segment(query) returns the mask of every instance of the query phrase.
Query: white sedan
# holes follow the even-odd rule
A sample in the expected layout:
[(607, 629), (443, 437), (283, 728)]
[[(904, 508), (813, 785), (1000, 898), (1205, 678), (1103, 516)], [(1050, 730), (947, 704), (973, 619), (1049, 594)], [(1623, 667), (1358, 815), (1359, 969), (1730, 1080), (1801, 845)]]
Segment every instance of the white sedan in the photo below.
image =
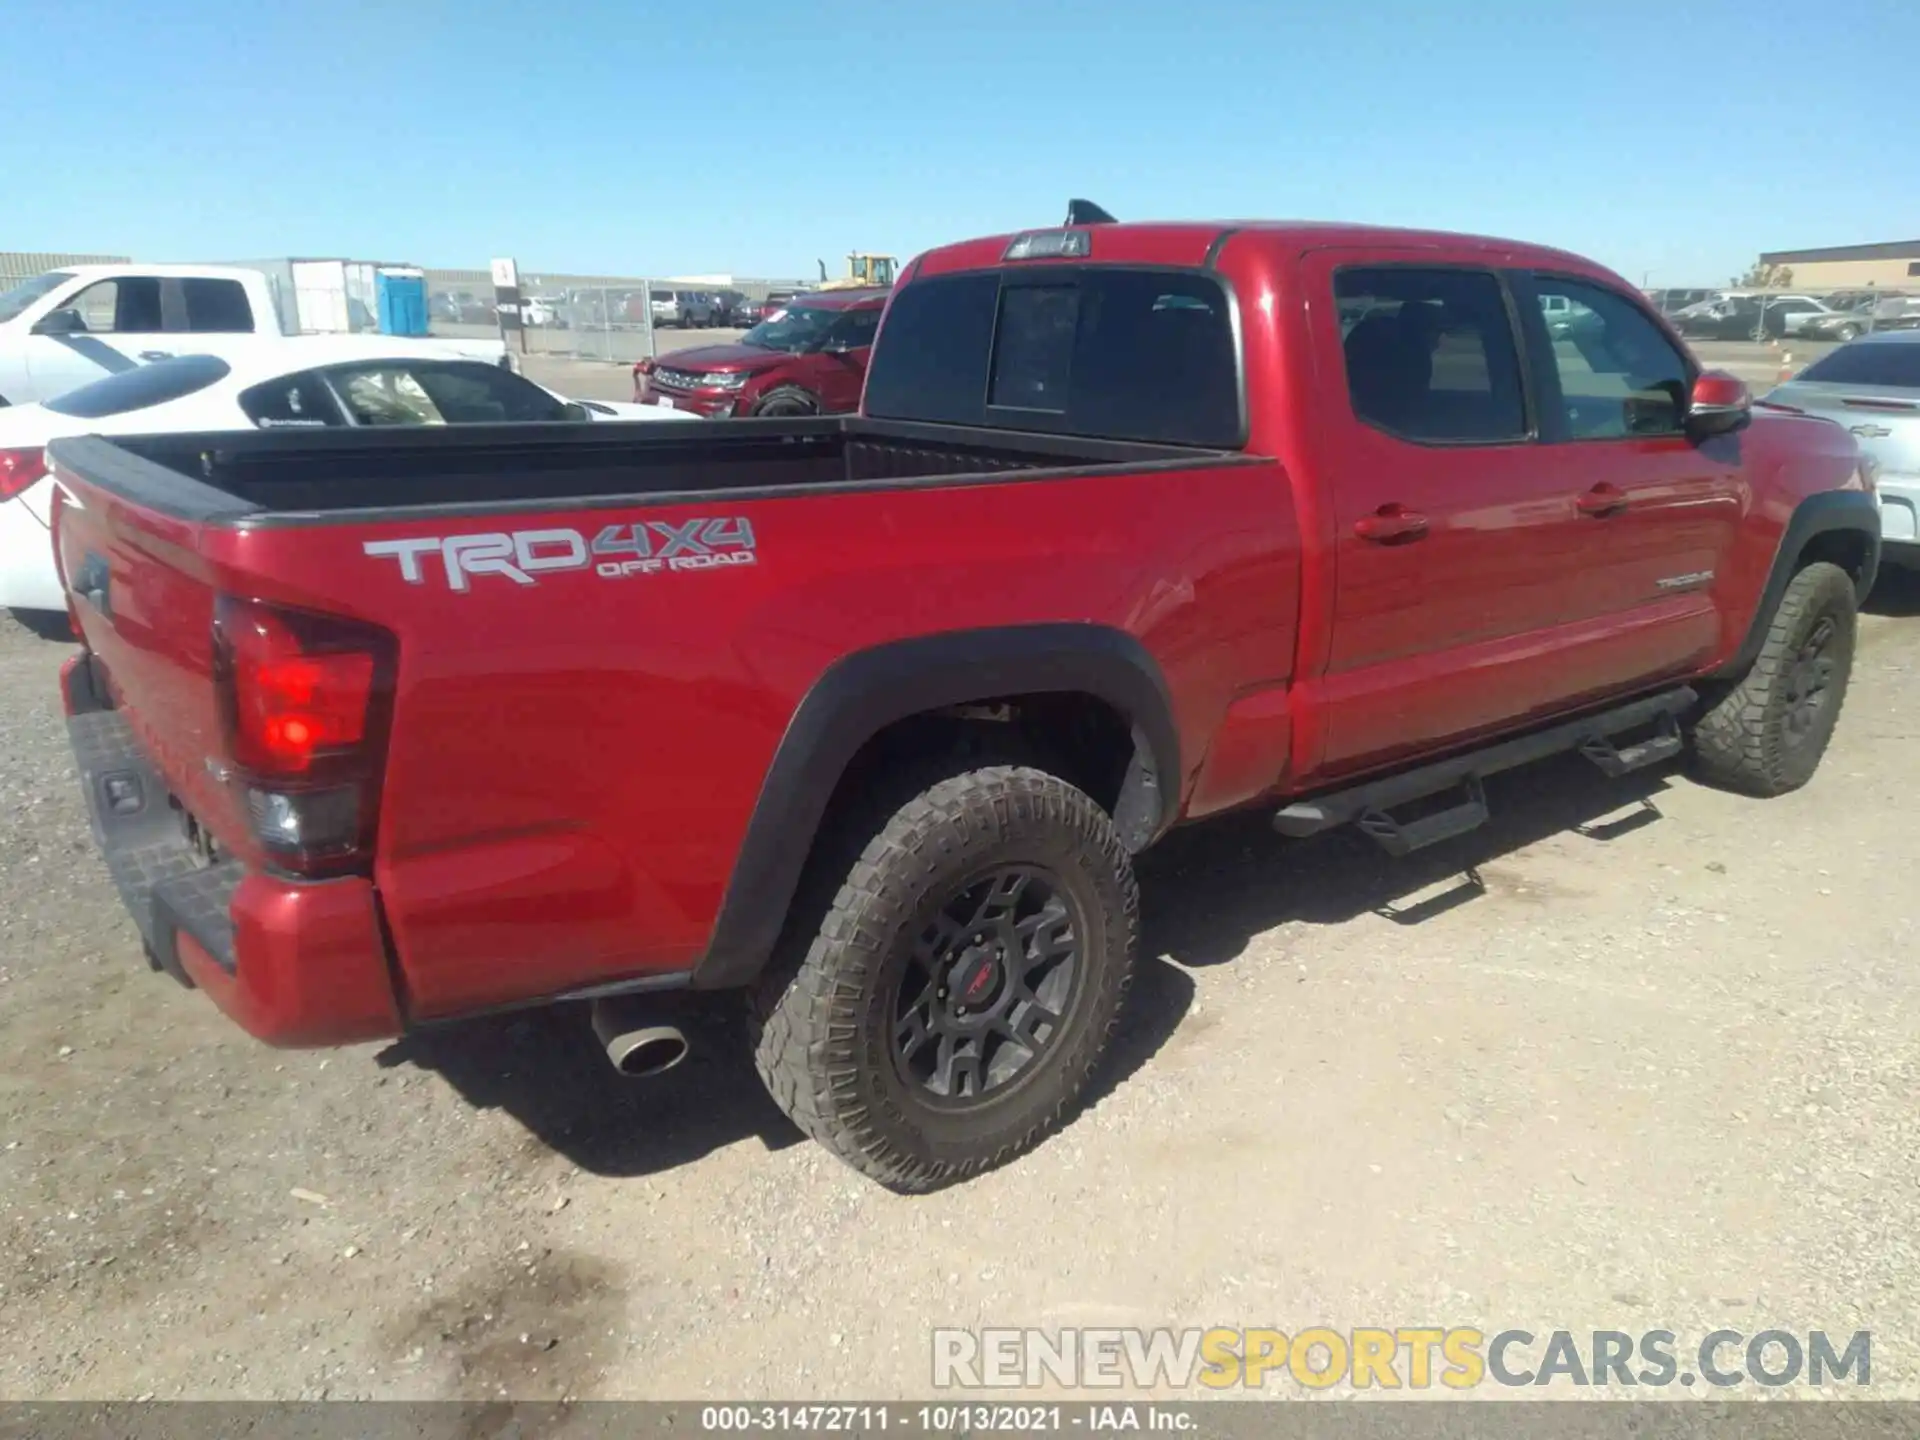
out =
[(530, 422), (698, 422), (693, 414), (627, 402), (570, 401), (499, 365), (439, 355), (369, 354), (369, 347), (349, 337), (312, 338), (256, 356), (185, 355), (142, 365), (78, 387), (44, 403), (0, 408), (0, 603), (36, 629), (54, 630), (67, 607), (54, 564), (49, 526), (52, 490), (43, 450), (54, 439), (80, 435), (151, 434), (272, 428), (324, 428)]

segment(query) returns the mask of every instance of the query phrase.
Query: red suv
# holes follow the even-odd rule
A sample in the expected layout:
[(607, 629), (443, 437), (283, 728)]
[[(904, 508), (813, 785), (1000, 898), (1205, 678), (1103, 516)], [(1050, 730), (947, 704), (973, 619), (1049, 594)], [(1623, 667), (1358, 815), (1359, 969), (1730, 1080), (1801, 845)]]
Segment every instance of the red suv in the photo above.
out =
[(749, 330), (735, 343), (685, 348), (634, 365), (634, 400), (690, 411), (712, 418), (797, 416), (851, 412), (858, 407), (873, 342), (889, 291), (881, 288), (816, 293), (797, 298)]

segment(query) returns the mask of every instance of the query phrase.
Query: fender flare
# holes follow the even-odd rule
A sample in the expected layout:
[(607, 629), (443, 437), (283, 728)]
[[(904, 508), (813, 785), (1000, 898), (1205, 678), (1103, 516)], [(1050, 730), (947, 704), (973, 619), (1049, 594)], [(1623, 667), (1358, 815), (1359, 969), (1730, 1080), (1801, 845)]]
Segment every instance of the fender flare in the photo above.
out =
[(1100, 698), (1129, 721), (1135, 750), (1114, 819), (1130, 849), (1140, 850), (1164, 832), (1174, 817), (1181, 778), (1178, 736), (1168, 690), (1156, 661), (1134, 637), (1110, 627), (1085, 623), (1058, 623), (950, 632), (884, 644), (843, 657), (822, 673), (798, 706), (773, 758), (740, 846), (707, 949), (692, 970), (691, 985), (702, 990), (747, 985), (760, 973), (776, 945), (830, 799), (856, 753), (885, 727), (917, 714), (1011, 695), (1080, 692)]
[(1751, 618), (1745, 638), (1733, 657), (1714, 672), (1714, 679), (1735, 679), (1745, 674), (1756, 661), (1788, 584), (1799, 568), (1799, 560), (1809, 543), (1820, 535), (1835, 532), (1856, 532), (1867, 542), (1867, 559), (1855, 582), (1856, 601), (1862, 605), (1875, 584), (1880, 556), (1880, 521), (1877, 499), (1866, 491), (1838, 490), (1813, 493), (1798, 504), (1781, 538), (1762, 594)]

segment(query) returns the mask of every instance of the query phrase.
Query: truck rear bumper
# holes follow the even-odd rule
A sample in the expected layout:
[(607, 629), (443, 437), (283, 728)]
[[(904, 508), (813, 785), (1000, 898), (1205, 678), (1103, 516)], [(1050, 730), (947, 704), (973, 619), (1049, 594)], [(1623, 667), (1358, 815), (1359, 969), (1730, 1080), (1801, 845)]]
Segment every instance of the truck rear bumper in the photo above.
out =
[(403, 1029), (373, 885), (362, 877), (305, 883), (251, 871), (233, 860), (209, 862), (159, 773), (145, 757), (124, 717), (102, 704), (85, 655), (68, 661), (61, 678), (70, 735), (96, 843), (146, 946), (150, 965), (209, 995), (224, 1012), (257, 1038), (279, 1046), (325, 1046), (393, 1036)]

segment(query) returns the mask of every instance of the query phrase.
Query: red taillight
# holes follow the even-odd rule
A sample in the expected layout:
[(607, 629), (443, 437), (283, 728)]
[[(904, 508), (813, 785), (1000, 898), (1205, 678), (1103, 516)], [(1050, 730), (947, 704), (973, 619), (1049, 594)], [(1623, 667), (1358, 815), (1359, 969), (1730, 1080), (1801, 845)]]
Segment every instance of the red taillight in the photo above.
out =
[(43, 450), (39, 448), (20, 448), (16, 449), (0, 449), (0, 502), (10, 501), (49, 473)]
[(260, 602), (221, 597), (215, 606), (214, 673), (222, 705), (228, 753), (246, 790), (247, 810), (257, 837), (275, 857), (301, 873), (318, 873), (356, 864), (370, 852), (392, 695), (396, 647), (389, 632), (349, 620)]

